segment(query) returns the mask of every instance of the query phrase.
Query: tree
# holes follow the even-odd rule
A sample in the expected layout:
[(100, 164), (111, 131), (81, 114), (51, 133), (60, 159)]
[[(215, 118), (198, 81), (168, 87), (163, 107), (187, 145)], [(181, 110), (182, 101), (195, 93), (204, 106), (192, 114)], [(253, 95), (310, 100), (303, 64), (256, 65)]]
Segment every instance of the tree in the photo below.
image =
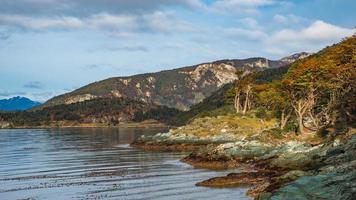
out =
[(236, 111), (236, 113), (240, 113), (241, 111), (241, 106), (240, 99), (242, 91), (241, 84), (241, 79), (243, 78), (244, 72), (241, 70), (237, 70), (236, 74), (237, 76), (237, 80), (235, 82), (235, 92), (234, 103), (234, 107)]
[(285, 92), (282, 87), (280, 81), (275, 81), (271, 83), (256, 85), (255, 90), (257, 94), (257, 101), (260, 107), (261, 106), (262, 106), (267, 109), (274, 112), (276, 116), (280, 119), (280, 129), (284, 129), (284, 128), (292, 116), (292, 109)]
[(338, 44), (327, 48), (314, 55), (293, 64), (284, 78), (282, 82), (288, 95), (291, 104), (295, 112), (301, 134), (318, 131), (325, 127), (334, 126), (340, 116), (347, 116), (352, 119), (355, 107), (351, 106), (347, 106), (350, 102), (354, 102), (356, 77), (356, 57), (355, 53), (356, 45), (356, 37), (352, 36)]
[(244, 101), (242, 114), (246, 114), (247, 111), (251, 109), (252, 105), (252, 96), (254, 84), (255, 76), (253, 75), (256, 75), (252, 73), (243, 77), (239, 82), (239, 86), (243, 92), (244, 94), (245, 99)]

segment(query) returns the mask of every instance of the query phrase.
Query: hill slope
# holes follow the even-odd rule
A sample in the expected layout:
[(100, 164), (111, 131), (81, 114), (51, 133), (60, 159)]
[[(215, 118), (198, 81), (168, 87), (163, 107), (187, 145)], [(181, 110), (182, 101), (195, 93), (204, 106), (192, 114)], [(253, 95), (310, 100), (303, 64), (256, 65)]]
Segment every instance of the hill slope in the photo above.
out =
[(46, 102), (41, 108), (62, 104), (70, 104), (100, 98), (125, 98), (146, 103), (160, 105), (185, 111), (191, 106), (200, 102), (224, 85), (232, 82), (237, 78), (235, 73), (237, 69), (247, 71), (260, 71), (271, 68), (276, 68), (290, 64), (291, 61), (300, 57), (304, 57), (308, 54), (298, 54), (291, 57), (294, 59), (285, 59), (276, 61), (268, 60), (264, 58), (252, 58), (240, 60), (223, 60), (186, 67), (154, 73), (143, 74), (127, 77), (121, 77), (111, 78), (101, 81), (93, 83), (66, 94), (55, 97)]
[(264, 58), (252, 58), (244, 60), (226, 60), (205, 64), (148, 74), (139, 75), (123, 78), (113, 78), (90, 84), (73, 92), (56, 97), (50, 100), (43, 105), (36, 107), (29, 111), (10, 113), (0, 113), (0, 121), (6, 122), (8, 126), (18, 127), (55, 126), (107, 126), (125, 124), (132, 122), (155, 121), (170, 125), (183, 125), (195, 117), (215, 115), (219, 112), (232, 111), (232, 100), (230, 95), (236, 75), (237, 70), (242, 70), (246, 72), (255, 72), (258, 82), (268, 82), (280, 78), (287, 71), (287, 67), (281, 67), (289, 64), (288, 62), (276, 61), (268, 61), (268, 65)]

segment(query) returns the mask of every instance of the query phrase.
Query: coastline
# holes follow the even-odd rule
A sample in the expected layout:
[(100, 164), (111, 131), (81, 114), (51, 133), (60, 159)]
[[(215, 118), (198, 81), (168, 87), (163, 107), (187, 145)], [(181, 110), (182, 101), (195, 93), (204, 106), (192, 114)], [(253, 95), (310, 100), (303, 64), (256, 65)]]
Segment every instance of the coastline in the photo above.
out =
[[(356, 129), (351, 129), (347, 135), (336, 139), (331, 142), (317, 136), (311, 137), (292, 136), (288, 134), (284, 137), (278, 137), (251, 122), (258, 122), (258, 119), (253, 119), (227, 116), (214, 118), (199, 119), (185, 126), (173, 129), (166, 133), (160, 133), (150, 137), (144, 137), (130, 145), (148, 151), (177, 151), (192, 152), (187, 156), (180, 160), (194, 167), (212, 170), (241, 169), (241, 173), (233, 173), (200, 181), (195, 185), (202, 187), (224, 188), (239, 187), (250, 187), (246, 194), (256, 199), (286, 199), (289, 193), (299, 196), (310, 196), (338, 199), (343, 198), (350, 193), (341, 194), (335, 193), (318, 194), (318, 191), (341, 188), (348, 190), (346, 185), (355, 185), (354, 180), (356, 165)], [(338, 182), (331, 186), (326, 186), (320, 177), (329, 177), (338, 181), (337, 176), (346, 176), (348, 181), (344, 185)], [(294, 186), (302, 180), (308, 182), (304, 184), (314, 184), (317, 189), (305, 191)], [(234, 127), (236, 121), (239, 125), (239, 132), (232, 134), (236, 137), (232, 139), (229, 127)], [(230, 123), (219, 127), (222, 121), (230, 121), (226, 119), (231, 118)], [(273, 127), (273, 122), (267, 123), (269, 127)], [(247, 133), (246, 129), (255, 133)], [(198, 131), (200, 125), (202, 130)], [(351, 195), (354, 194), (351, 189)]]
[(12, 126), (10, 125), (6, 127), (0, 127), (0, 129), (40, 129), (61, 128), (174, 128), (174, 126), (167, 125), (162, 123), (150, 122), (130, 122), (126, 123), (122, 123), (117, 125), (112, 125), (93, 123), (87, 123), (77, 124), (79, 123), (71, 124), (54, 124), (50, 125), (30, 126)]

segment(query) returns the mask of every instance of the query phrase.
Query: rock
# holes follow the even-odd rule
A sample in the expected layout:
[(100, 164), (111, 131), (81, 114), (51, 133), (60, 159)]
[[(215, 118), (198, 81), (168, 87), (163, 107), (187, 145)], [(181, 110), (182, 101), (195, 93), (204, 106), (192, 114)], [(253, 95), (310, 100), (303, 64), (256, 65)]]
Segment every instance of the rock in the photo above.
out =
[(294, 171), (290, 171), (280, 177), (280, 179), (291, 180), (295, 180), (300, 177), (305, 176), (311, 175), (311, 173), (299, 170), (292, 170)]
[(200, 182), (196, 184), (197, 186), (216, 187), (223, 187), (221, 186), (228, 187), (233, 187), (231, 186), (237, 187), (241, 187), (252, 186), (264, 182), (268, 179), (274, 174), (270, 172), (244, 172), (240, 173), (233, 173), (226, 175), (228, 176), (212, 178), (205, 181)]
[(4, 121), (0, 121), (0, 128), (3, 129), (8, 128), (12, 125), (9, 123)]
[(85, 94), (81, 95), (78, 95), (66, 98), (64, 103), (67, 104), (72, 104), (85, 101), (90, 100), (97, 98), (97, 96), (89, 94)]
[(331, 174), (312, 176), (308, 176), (302, 177), (291, 183), (279, 189), (272, 193), (271, 197), (265, 197), (259, 198), (265, 200), (281, 200), (290, 199), (292, 196), (294, 200), (324, 199), (343, 200), (352, 200), (356, 195), (356, 173), (355, 171), (345, 174)]

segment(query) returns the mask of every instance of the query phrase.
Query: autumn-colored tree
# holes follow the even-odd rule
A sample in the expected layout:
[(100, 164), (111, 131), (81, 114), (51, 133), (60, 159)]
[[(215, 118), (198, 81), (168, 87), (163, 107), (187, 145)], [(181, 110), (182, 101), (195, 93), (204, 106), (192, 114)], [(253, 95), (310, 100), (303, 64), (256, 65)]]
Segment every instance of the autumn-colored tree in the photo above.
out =
[[(343, 103), (348, 96), (355, 96), (355, 82), (356, 58), (355, 54), (356, 46), (356, 38), (354, 36), (341, 42), (340, 44), (329, 47), (314, 55), (306, 59), (300, 61), (293, 64), (282, 82), (287, 93), (291, 104), (294, 109), (297, 119), (301, 134), (317, 131), (324, 127), (334, 124), (337, 120), (336, 111), (345, 104)], [(341, 112), (348, 113), (347, 109)]]

